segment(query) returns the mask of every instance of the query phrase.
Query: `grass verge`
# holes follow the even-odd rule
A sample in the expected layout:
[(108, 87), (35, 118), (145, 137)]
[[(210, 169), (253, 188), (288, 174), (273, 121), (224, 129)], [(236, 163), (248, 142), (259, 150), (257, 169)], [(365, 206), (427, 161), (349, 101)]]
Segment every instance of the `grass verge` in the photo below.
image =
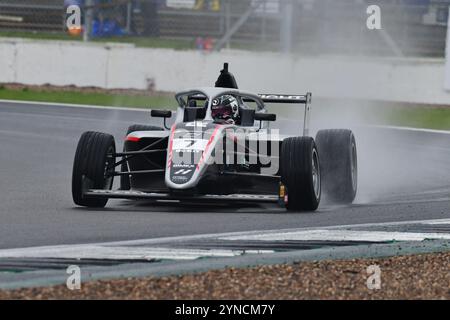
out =
[(64, 91), (47, 91), (33, 90), (26, 88), (15, 90), (10, 89), (0, 86), (0, 99), (45, 102), (89, 105), (108, 106), (126, 107), (143, 108), (165, 108), (174, 109), (176, 105), (176, 102), (174, 98), (168, 95), (156, 95), (152, 96), (119, 94), (99, 92), (86, 92)]
[[(197, 50), (195, 37), (189, 38), (163, 38), (143, 36), (131, 36), (126, 35), (122, 36), (102, 37), (90, 39), (90, 42), (97, 43), (119, 43), (132, 44), (140, 48), (158, 48), (180, 50)], [(19, 38), (35, 40), (76, 41), (83, 41), (82, 36), (74, 36), (61, 32), (29, 32), (23, 31), (0, 31), (0, 38)], [(230, 43), (230, 48), (239, 50), (256, 51), (278, 51), (276, 46), (267, 44), (267, 43), (263, 41), (259, 43), (233, 42)]]
[[(137, 47), (150, 48), (165, 48), (179, 50), (188, 50), (195, 49), (195, 39), (173, 39), (149, 37), (123, 36), (118, 37), (113, 37), (93, 38), (90, 42), (103, 43), (126, 43), (133, 44)], [(0, 37), (7, 38), (20, 38), (36, 40), (45, 40), (68, 41), (83, 41), (82, 36), (72, 36), (68, 34), (60, 32), (35, 32), (13, 31), (0, 31)]]
[(400, 108), (390, 110), (388, 109), (384, 110), (387, 124), (421, 128), (428, 128), (446, 130), (450, 130), (450, 107), (434, 107), (428, 108), (420, 107), (406, 108), (408, 107)]
[[(163, 93), (155, 93), (153, 96), (143, 92), (139, 93), (129, 94), (125, 92), (109, 91), (100, 89), (96, 90), (86, 91), (82, 89), (72, 90), (48, 89), (21, 87), (12, 89), (7, 86), (0, 86), (0, 99), (61, 103), (107, 106), (113, 106), (141, 108), (162, 108), (175, 110), (176, 104), (172, 94)], [(428, 106), (413, 104), (389, 103), (385, 102), (381, 103), (371, 103), (355, 107), (345, 107), (343, 104), (329, 111), (336, 113), (338, 107), (339, 114), (344, 111), (351, 114), (358, 112), (364, 115), (363, 123), (393, 125), (442, 130), (450, 130), (450, 107), (446, 106)], [(315, 105), (324, 112), (329, 112), (324, 106), (330, 103), (318, 100)], [(277, 109), (280, 116), (292, 115), (291, 111), (285, 110)]]

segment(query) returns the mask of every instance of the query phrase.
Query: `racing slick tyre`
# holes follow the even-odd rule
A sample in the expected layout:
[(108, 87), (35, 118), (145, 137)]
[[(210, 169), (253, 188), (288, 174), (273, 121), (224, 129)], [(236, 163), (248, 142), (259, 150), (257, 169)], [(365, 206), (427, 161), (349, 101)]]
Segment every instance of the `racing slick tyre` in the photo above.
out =
[(316, 140), (317, 147), (320, 155), (320, 164), (322, 176), (322, 183), (324, 196), (329, 202), (340, 204), (348, 204), (352, 203), (356, 195), (357, 189), (357, 153), (355, 137), (351, 130), (341, 129), (334, 129), (330, 130), (322, 130), (317, 133)]
[[(134, 124), (128, 128), (126, 135), (128, 136), (131, 133), (137, 131), (164, 131), (164, 129), (160, 127), (156, 126), (146, 125)], [(130, 177), (128, 176), (123, 175), (121, 176), (120, 177), (120, 190), (130, 190), (131, 188)], [(127, 162), (123, 162), (121, 165), (121, 172), (128, 172), (129, 170)], [(127, 152), (126, 151), (124, 146), (123, 152)]]
[(281, 180), (287, 190), (287, 197), (286, 208), (291, 211), (311, 211), (316, 210), (319, 204), (321, 195), (320, 165), (319, 158), (319, 154), (314, 141), (312, 137), (291, 137), (283, 140), (281, 148), (281, 157), (280, 161), (281, 167)]
[(75, 204), (87, 207), (95, 207), (100, 208), (105, 206), (108, 200), (88, 197), (83, 196), (84, 192), (90, 189), (98, 189), (109, 190), (112, 188), (114, 176), (107, 175), (115, 170), (113, 165), (115, 160), (114, 155), (116, 151), (114, 137), (108, 134), (96, 132), (86, 132), (82, 134), (77, 147), (73, 168), (72, 179), (72, 194)]

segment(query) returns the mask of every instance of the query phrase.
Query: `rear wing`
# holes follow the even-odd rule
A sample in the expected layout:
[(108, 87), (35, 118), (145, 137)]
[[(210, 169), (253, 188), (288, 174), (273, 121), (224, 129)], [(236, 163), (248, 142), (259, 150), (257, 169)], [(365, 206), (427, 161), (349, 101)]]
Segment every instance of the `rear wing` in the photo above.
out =
[(303, 136), (309, 136), (309, 127), (310, 117), (311, 103), (312, 93), (308, 92), (307, 94), (303, 95), (291, 95), (269, 94), (258, 94), (258, 95), (264, 103), (268, 103), (291, 104), (302, 104), (305, 106), (304, 113)]
[(291, 95), (269, 94), (258, 94), (258, 95), (262, 100), (263, 102), (270, 103), (276, 103), (297, 104), (310, 104), (312, 95), (311, 93), (307, 93), (306, 95)]

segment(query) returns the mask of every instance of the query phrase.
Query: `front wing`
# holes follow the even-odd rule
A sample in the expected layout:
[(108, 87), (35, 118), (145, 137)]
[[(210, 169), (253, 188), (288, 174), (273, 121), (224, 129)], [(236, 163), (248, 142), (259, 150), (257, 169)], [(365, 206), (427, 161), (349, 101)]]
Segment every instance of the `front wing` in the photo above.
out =
[(148, 200), (165, 201), (191, 201), (195, 202), (200, 201), (208, 201), (212, 202), (221, 201), (246, 202), (271, 203), (275, 203), (279, 201), (279, 197), (275, 195), (240, 194), (220, 195), (214, 195), (210, 194), (191, 196), (183, 196), (179, 194), (159, 193), (149, 193), (138, 191), (110, 190), (90, 190), (84, 193), (84, 196), (100, 198), (123, 199)]

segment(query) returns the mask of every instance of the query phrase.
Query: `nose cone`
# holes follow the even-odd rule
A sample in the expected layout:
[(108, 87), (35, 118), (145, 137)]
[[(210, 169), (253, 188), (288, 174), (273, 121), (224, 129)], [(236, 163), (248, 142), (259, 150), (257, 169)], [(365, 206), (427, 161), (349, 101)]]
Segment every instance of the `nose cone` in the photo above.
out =
[(195, 187), (201, 179), (201, 178), (212, 158), (213, 151), (221, 136), (221, 126), (208, 122), (192, 122), (178, 125), (172, 129), (170, 137), (165, 181), (168, 187), (174, 189), (186, 189)]

